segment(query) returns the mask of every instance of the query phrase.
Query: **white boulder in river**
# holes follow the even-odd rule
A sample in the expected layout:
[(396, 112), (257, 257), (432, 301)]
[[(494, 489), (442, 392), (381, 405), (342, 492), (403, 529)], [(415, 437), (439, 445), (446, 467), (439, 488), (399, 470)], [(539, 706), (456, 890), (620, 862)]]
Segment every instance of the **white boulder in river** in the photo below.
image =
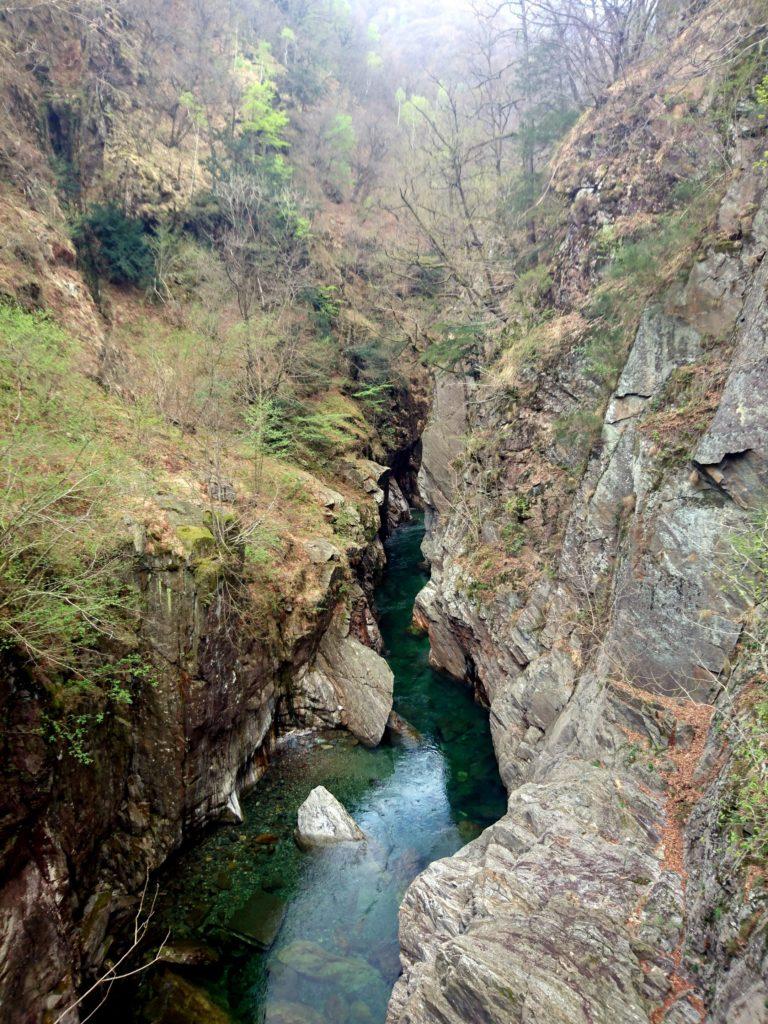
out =
[(359, 841), (365, 839), (365, 835), (340, 802), (323, 786), (314, 788), (298, 810), (298, 822), (295, 834), (297, 843), (304, 849), (335, 844), (347, 841)]

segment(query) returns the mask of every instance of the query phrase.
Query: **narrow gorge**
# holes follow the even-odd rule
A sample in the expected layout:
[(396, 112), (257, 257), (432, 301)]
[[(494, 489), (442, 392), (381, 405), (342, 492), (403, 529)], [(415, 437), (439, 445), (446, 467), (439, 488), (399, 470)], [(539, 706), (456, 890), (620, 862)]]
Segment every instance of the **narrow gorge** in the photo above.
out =
[[(768, 11), (763, 0), (454, 3), (360, 0), (10, 1), (0, 7), (0, 721), (0, 1024), (672, 1024), (768, 1023), (768, 693)], [(306, 799), (328, 791), (352, 817), (348, 841), (315, 849), (296, 825)]]

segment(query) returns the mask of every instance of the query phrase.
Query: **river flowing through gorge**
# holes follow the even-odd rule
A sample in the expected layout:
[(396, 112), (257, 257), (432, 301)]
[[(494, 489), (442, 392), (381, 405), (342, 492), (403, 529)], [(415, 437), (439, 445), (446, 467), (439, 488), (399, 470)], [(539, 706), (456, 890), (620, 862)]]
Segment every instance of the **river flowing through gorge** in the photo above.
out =
[[(213, 1000), (241, 1024), (383, 1024), (390, 991), (399, 973), (397, 914), (406, 887), (430, 862), (453, 853), (504, 813), (506, 803), (496, 764), (485, 710), (475, 703), (470, 689), (429, 668), (429, 640), (413, 631), (411, 619), (415, 596), (425, 581), (421, 566), (422, 517), (418, 513), (412, 522), (399, 528), (387, 543), (388, 567), (375, 598), (388, 659), (395, 676), (395, 710), (417, 730), (412, 737), (397, 736), (370, 750), (343, 733), (287, 736), (267, 773), (243, 803), (244, 824), (214, 832), (169, 864), (162, 876), (154, 929), (195, 963), (152, 970), (136, 999), (124, 1000), (124, 1021), (169, 1020), (189, 993), (180, 978), (205, 988)], [(366, 834), (367, 842), (302, 853), (292, 840), (297, 809), (313, 787), (322, 784), (344, 803)], [(119, 1016), (118, 999), (111, 999), (110, 1020)]]

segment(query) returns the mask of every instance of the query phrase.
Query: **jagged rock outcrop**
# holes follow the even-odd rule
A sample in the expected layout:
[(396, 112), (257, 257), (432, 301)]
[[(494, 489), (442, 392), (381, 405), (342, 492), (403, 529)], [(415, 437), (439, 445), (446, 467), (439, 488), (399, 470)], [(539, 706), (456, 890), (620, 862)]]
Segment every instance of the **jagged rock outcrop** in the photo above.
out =
[(390, 477), (387, 486), (386, 509), (386, 521), (387, 533), (390, 533), (403, 523), (410, 521), (411, 513), (409, 505), (395, 477)]
[[(764, 401), (768, 335), (765, 304), (768, 199), (744, 153), (746, 129), (738, 133), (736, 166), (716, 222), (737, 243), (722, 253), (706, 246), (685, 276), (647, 304), (602, 419), (600, 439), (573, 487), (568, 480), (579, 467), (553, 443), (553, 425), (575, 409), (593, 408), (598, 395), (581, 351), (567, 348), (540, 371), (524, 369), (525, 400), (514, 407), (471, 402), (473, 381), (436, 382), (435, 416), (425, 436), (422, 482), (431, 531), (426, 546), (433, 578), (418, 597), (415, 621), (429, 632), (433, 663), (470, 683), (488, 706), (500, 771), (510, 793), (507, 815), (453, 857), (430, 865), (407, 892), (399, 917), (403, 970), (390, 1002), (388, 1024), (545, 1021), (566, 1024), (695, 1024), (754, 1024), (765, 1019), (767, 914), (764, 880), (755, 881), (737, 864), (723, 826), (740, 691), (749, 675), (748, 650), (739, 642), (749, 602), (730, 581), (733, 537), (764, 502), (768, 435)], [(655, 189), (681, 158), (676, 150), (648, 187), (621, 184), (656, 128), (652, 117), (635, 128), (617, 113), (645, 87), (636, 80), (617, 90), (608, 111), (591, 113), (569, 143), (577, 166), (558, 167), (561, 183), (600, 167), (602, 181), (585, 195), (577, 188), (563, 190), (572, 203), (572, 223), (561, 251), (557, 293), (561, 302), (589, 289), (599, 268), (589, 242), (610, 218), (659, 202)], [(510, 525), (517, 539), (511, 586), (476, 578), (475, 548), (499, 545), (502, 527)], [(428, 440), (439, 435), (441, 409), (457, 431), (490, 438), (496, 462), (483, 468), (483, 448), (470, 467)], [(622, 143), (612, 150), (610, 133), (620, 124)]]
[(392, 706), (394, 677), (391, 669), (382, 657), (350, 634), (350, 616), (343, 612), (325, 633), (313, 662), (302, 669), (297, 678), (293, 712), (301, 722), (313, 726), (343, 726), (364, 743), (372, 747), (381, 741)]
[(304, 849), (334, 845), (338, 843), (363, 840), (365, 835), (340, 802), (324, 786), (319, 786), (312, 790), (298, 810), (298, 817), (295, 835), (297, 843)]
[[(230, 568), (219, 559), (211, 530), (193, 504), (169, 497), (163, 520), (150, 530), (134, 529), (135, 559), (143, 609), (139, 641), (153, 663), (153, 679), (119, 715), (108, 715), (90, 738), (92, 763), (84, 765), (69, 755), (58, 756), (48, 740), (38, 684), (21, 671), (3, 676), (0, 700), (4, 735), (2, 841), (3, 884), (0, 888), (0, 1021), (16, 1024), (36, 1023), (71, 1003), (82, 980), (97, 973), (116, 935), (132, 923), (147, 872), (157, 869), (174, 849), (212, 821), (237, 821), (241, 815), (239, 796), (263, 775), (277, 732), (306, 722), (290, 708), (308, 664), (327, 673), (325, 690), (311, 690), (316, 723), (348, 727), (366, 743), (380, 740), (391, 708), (391, 674), (378, 654), (349, 632), (350, 622), (372, 622), (372, 643), (379, 634), (356, 574), (372, 574), (381, 557), (376, 504), (343, 502), (344, 522), (352, 522), (354, 538), (345, 535), (338, 547), (325, 537), (307, 541), (307, 562), (279, 613), (253, 606), (231, 585)], [(78, 1020), (73, 1010), (66, 1024)]]

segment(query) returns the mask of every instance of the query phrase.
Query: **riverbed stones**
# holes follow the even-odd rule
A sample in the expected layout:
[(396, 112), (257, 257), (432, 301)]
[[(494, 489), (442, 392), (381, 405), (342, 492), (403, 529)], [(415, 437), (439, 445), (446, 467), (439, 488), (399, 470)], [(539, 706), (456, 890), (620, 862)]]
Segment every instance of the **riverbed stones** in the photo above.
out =
[(344, 842), (365, 840), (365, 835), (340, 802), (324, 786), (317, 786), (298, 809), (298, 819), (295, 837), (299, 846), (303, 849), (328, 846)]
[(303, 1003), (290, 1001), (278, 1001), (276, 1002), (268, 1002), (265, 1014), (265, 1024), (324, 1024), (324, 1018), (313, 1008)]
[(380, 985), (382, 980), (379, 972), (360, 956), (341, 956), (328, 951), (317, 943), (307, 940), (297, 940), (280, 949), (277, 954), (277, 958), (284, 966), (309, 979), (320, 982), (330, 982), (345, 992), (353, 993)]
[(286, 901), (273, 893), (260, 890), (252, 895), (226, 922), (225, 929), (246, 943), (260, 950), (266, 950), (272, 945), (281, 927), (286, 911)]

